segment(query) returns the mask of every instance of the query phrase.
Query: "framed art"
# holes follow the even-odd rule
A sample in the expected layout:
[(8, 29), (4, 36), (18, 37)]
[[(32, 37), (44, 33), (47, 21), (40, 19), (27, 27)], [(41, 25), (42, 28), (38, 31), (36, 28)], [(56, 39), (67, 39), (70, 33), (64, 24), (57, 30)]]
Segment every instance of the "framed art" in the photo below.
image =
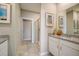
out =
[(58, 22), (59, 28), (63, 28), (63, 19), (64, 21), (63, 16), (59, 16), (58, 18)]
[(10, 4), (1, 4), (0, 2), (0, 23), (10, 23)]
[(54, 24), (54, 14), (50, 13), (46, 13), (46, 25), (49, 26), (53, 26)]

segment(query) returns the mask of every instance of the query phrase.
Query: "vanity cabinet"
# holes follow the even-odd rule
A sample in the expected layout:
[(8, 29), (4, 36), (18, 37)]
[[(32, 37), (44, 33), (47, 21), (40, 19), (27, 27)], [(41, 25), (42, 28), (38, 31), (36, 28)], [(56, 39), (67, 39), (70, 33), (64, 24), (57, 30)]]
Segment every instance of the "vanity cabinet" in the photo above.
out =
[(71, 42), (61, 40), (61, 47), (60, 52), (60, 56), (79, 56), (79, 45), (77, 44), (75, 44)]
[(0, 44), (0, 56), (8, 56), (8, 40), (5, 41)]
[(79, 56), (79, 44), (74, 44), (76, 43), (70, 42), (69, 41), (62, 39), (64, 40), (57, 38), (53, 37), (49, 37), (49, 52), (54, 55), (57, 56)]
[(59, 44), (56, 38), (50, 37), (49, 38), (49, 52), (53, 54), (54, 55), (58, 56), (59, 50)]

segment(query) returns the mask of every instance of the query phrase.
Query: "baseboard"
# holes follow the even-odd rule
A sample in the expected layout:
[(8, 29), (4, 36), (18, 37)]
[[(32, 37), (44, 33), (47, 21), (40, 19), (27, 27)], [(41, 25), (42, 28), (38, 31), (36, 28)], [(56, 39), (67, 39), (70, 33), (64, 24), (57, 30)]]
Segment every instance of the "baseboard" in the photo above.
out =
[(48, 56), (49, 52), (44, 52), (39, 55), (41, 56)]

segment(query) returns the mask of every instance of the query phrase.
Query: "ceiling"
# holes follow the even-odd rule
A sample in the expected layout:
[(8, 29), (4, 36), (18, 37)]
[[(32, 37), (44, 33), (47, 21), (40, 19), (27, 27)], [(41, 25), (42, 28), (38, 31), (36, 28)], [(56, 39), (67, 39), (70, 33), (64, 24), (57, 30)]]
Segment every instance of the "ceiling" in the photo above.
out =
[[(41, 10), (41, 3), (20, 3), (21, 9), (23, 10), (35, 12), (40, 12)], [(77, 3), (55, 3), (58, 5), (59, 9), (66, 9), (71, 6), (75, 5)], [(50, 7), (50, 6), (49, 5), (49, 7)]]
[(40, 12), (41, 10), (41, 4), (39, 3), (20, 3), (21, 9), (24, 10), (36, 12)]

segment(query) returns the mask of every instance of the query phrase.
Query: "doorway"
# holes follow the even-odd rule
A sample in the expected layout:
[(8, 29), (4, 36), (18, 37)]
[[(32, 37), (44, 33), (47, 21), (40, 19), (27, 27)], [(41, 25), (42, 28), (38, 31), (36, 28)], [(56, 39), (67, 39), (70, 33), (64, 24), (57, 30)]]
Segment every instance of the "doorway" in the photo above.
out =
[[(37, 29), (38, 29), (38, 27), (39, 25), (38, 25), (39, 23), (37, 22), (36, 23), (33, 21), (32, 20), (23, 19), (23, 40), (21, 41), (21, 44), (20, 47), (17, 49), (17, 54), (18, 56), (39, 56), (40, 55), (40, 46), (39, 46), (39, 39), (38, 39), (39, 37), (38, 37), (39, 34), (38, 34), (38, 30)], [(38, 38), (35, 39), (35, 34), (38, 34), (37, 36)], [(36, 41), (33, 43), (32, 41)], [(37, 41), (37, 43), (35, 43)], [(35, 25), (36, 24), (36, 26)], [(35, 29), (36, 28), (36, 30)], [(36, 30), (37, 30), (37, 31)]]
[(35, 27), (35, 43), (38, 43), (40, 46), (40, 19), (36, 20), (34, 24), (36, 25), (34, 25)]

